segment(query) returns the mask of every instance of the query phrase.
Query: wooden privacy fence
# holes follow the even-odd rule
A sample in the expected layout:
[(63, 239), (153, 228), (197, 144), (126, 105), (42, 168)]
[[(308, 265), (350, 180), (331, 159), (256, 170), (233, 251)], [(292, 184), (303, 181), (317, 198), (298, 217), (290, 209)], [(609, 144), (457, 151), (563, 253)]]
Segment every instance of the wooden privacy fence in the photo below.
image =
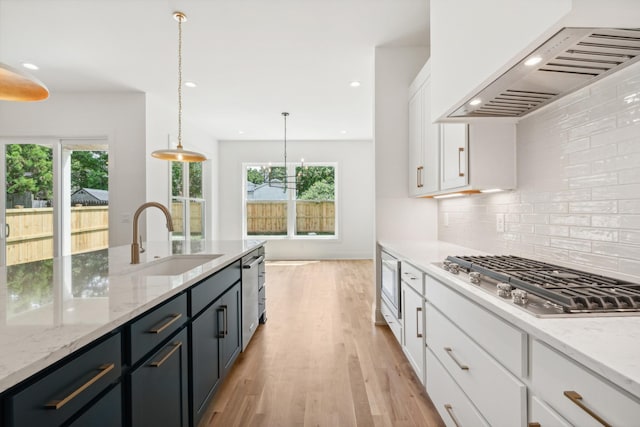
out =
[[(33, 208), (31, 209), (6, 209), (6, 220), (10, 233), (7, 239), (7, 265), (11, 265), (45, 259), (53, 258), (53, 208)], [(108, 248), (108, 206), (83, 207), (71, 207), (71, 247), (72, 253), (77, 253)]]
[[(191, 235), (202, 235), (202, 220), (204, 203), (200, 202), (190, 201), (190, 229)], [(171, 202), (171, 210), (172, 220), (174, 227), (173, 234), (184, 234), (183, 226), (184, 222), (183, 219), (184, 215), (182, 202)]]
[[(287, 235), (287, 201), (247, 201), (247, 235)], [(313, 233), (326, 235), (335, 233), (335, 203), (331, 201), (296, 201), (296, 234), (308, 234)]]

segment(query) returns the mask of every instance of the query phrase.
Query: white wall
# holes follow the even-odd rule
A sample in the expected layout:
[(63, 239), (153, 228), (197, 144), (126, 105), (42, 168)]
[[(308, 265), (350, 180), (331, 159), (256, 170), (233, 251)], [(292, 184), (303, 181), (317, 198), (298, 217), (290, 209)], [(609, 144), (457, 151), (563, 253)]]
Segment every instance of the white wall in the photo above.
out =
[[(518, 190), (510, 193), (466, 197), (439, 201), (439, 239), (493, 253), (521, 255), (551, 262), (557, 262), (640, 278), (640, 64), (636, 64), (556, 102), (522, 120), (517, 127), (517, 152)], [(496, 214), (505, 215), (505, 233), (496, 232)], [(445, 228), (443, 219), (447, 214), (449, 226)]]
[[(342, 258), (361, 259), (373, 259), (373, 209), (374, 204), (373, 187), (374, 173), (373, 150), (371, 141), (287, 141), (288, 161), (298, 161), (303, 157), (307, 163), (320, 162), (337, 162), (338, 210), (339, 240), (269, 240), (267, 246), (267, 258), (272, 259), (338, 259)], [(220, 225), (220, 239), (242, 239), (242, 163), (251, 162), (271, 162), (275, 163), (283, 161), (283, 141), (219, 141), (219, 190), (220, 204), (218, 211)]]
[(408, 155), (408, 88), (411, 83), (428, 58), (429, 50), (421, 47), (376, 47), (375, 52), (375, 110), (374, 127), (376, 176), (375, 181), (376, 240), (388, 239), (415, 240), (435, 239), (437, 234), (437, 203), (433, 200), (409, 198), (409, 186), (407, 170), (409, 169)]
[(57, 138), (62, 138), (106, 136), (109, 147), (109, 186), (110, 191), (109, 240), (110, 247), (131, 243), (131, 224), (122, 222), (123, 216), (130, 215), (145, 197), (145, 185), (146, 177), (145, 162), (141, 161), (145, 154), (145, 95), (141, 93), (104, 93), (52, 93), (48, 100), (40, 102), (0, 102), (0, 136), (47, 136)]

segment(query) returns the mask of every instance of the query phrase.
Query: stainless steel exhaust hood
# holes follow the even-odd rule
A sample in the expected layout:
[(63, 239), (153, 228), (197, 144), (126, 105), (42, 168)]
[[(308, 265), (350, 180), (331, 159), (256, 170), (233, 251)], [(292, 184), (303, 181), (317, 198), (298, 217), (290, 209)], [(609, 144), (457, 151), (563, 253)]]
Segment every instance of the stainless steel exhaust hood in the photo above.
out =
[(474, 96), (447, 117), (521, 117), (559, 98), (596, 81), (637, 61), (640, 57), (640, 29), (582, 28), (564, 28), (537, 49)]

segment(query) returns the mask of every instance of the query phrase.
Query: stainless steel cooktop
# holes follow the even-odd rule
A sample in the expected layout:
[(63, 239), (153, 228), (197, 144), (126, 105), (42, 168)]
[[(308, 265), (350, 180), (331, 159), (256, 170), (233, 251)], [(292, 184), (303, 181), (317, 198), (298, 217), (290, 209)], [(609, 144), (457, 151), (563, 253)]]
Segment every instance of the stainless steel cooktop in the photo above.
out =
[(469, 282), (489, 293), (508, 301), (528, 312), (539, 317), (610, 316), (640, 315), (640, 284), (625, 281), (533, 260), (514, 256), (450, 256), (439, 266), (453, 274), (461, 274), (468, 278)]

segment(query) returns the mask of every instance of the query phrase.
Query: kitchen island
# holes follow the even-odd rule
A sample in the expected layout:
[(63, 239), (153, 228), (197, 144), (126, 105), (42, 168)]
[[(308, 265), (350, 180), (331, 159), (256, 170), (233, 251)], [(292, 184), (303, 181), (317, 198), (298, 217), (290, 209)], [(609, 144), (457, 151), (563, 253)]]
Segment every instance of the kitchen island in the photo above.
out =
[[(233, 276), (227, 280), (231, 284), (241, 281), (240, 264), (242, 257), (264, 245), (264, 240), (239, 240), (233, 241), (148, 242), (137, 266), (130, 264), (130, 246), (124, 246), (25, 264), (0, 268), (2, 283), (0, 295), (0, 391), (4, 398), (29, 383), (43, 371), (47, 372), (51, 366), (79, 351), (122, 331), (124, 352), (130, 351), (128, 338), (135, 333), (135, 321), (158, 306), (169, 306), (171, 301), (187, 300), (191, 304), (193, 289), (198, 288), (198, 296), (210, 293), (204, 285), (212, 277), (222, 276), (233, 269)], [(187, 317), (197, 315), (211, 302), (204, 300), (195, 308), (189, 305), (188, 316), (184, 316), (176, 325), (186, 321)], [(133, 355), (123, 357), (123, 374), (129, 366), (138, 363)], [(168, 267), (173, 259), (177, 260), (176, 268)]]
[[(509, 300), (502, 300), (436, 265), (448, 256), (483, 255), (478, 251), (444, 242), (381, 241), (378, 246), (399, 260), (424, 272), (425, 348), (426, 388), (447, 423), (452, 406), (438, 407), (437, 390), (429, 390), (430, 376), (448, 381), (449, 375), (441, 375), (448, 363), (457, 357), (459, 364), (453, 363), (454, 368), (448, 371), (458, 384), (463, 384), (484, 355), (510, 383), (519, 383), (518, 393), (522, 393), (522, 418), (516, 423), (537, 422), (541, 419), (552, 420), (553, 425), (568, 425), (572, 424), (589, 425), (595, 420), (584, 412), (574, 400), (589, 406), (599, 404), (614, 406), (623, 399), (630, 403), (626, 407), (613, 410), (622, 413), (631, 410), (637, 421), (640, 408), (640, 315), (614, 316), (539, 318), (524, 311)], [(571, 389), (565, 389), (569, 394), (549, 395), (553, 377), (566, 374), (573, 387), (582, 387), (583, 395), (595, 395), (598, 399), (576, 398)], [(480, 397), (469, 406), (479, 414), (477, 423), (501, 424), (501, 414), (492, 420), (492, 403), (484, 404)], [(439, 328), (449, 327), (452, 334), (462, 331), (458, 349), (448, 342), (441, 346)], [(470, 342), (468, 357), (461, 356), (463, 343), (468, 338)], [(488, 324), (505, 329), (484, 330), (481, 326), (483, 320), (492, 321)], [(473, 384), (466, 389), (461, 385), (466, 395), (473, 395)], [(632, 425), (627, 422), (612, 422), (613, 425)], [(495, 402), (501, 402), (498, 393), (492, 397)], [(484, 390), (489, 392), (496, 384), (492, 384)], [(574, 409), (579, 412), (575, 417), (570, 412)], [(588, 383), (583, 383), (583, 378), (589, 378)], [(475, 317), (475, 311), (483, 318)], [(506, 353), (518, 353), (512, 357)], [(497, 381), (499, 373), (492, 378)], [(543, 412), (550, 416), (544, 419)]]

